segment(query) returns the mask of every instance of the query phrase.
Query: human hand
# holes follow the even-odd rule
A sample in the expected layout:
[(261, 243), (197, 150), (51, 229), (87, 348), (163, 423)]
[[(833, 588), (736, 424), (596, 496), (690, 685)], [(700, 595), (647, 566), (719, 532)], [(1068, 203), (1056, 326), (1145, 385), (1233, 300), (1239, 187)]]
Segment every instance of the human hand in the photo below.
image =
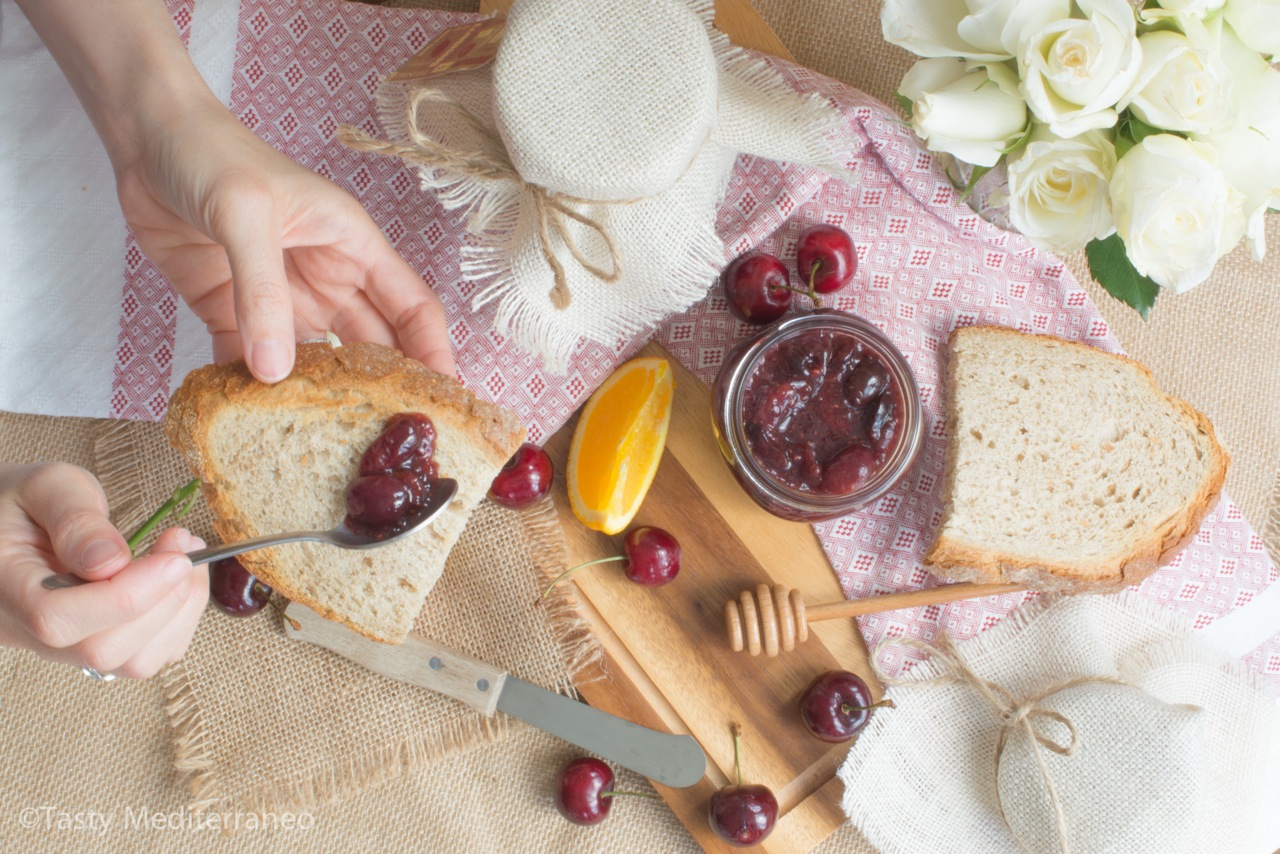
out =
[(243, 126), (213, 95), (191, 61), (164, 4), (153, 0), (122, 0), (87, 4), (80, 0), (16, 0), (58, 62), (101, 137), (115, 171), (122, 210), (139, 243), (212, 333), (215, 359), (222, 361), (244, 355), (252, 373), (266, 382), (281, 380), (292, 368), (297, 338), (320, 337), (332, 329), (344, 340), (377, 342), (395, 346), (439, 372), (455, 372), (440, 301), (395, 251), (357, 201), (335, 185), (281, 155)]
[(437, 371), (452, 374), (455, 370), (439, 299), (397, 253), (358, 202), (335, 185), (286, 158), (255, 136), (218, 103), (208, 99), (187, 105), (158, 132), (148, 133), (133, 155), (117, 163), (118, 190), (125, 217), (141, 247), (156, 263), (212, 333), (215, 360), (222, 361), (244, 355), (252, 373), (265, 382), (279, 381), (291, 371), (295, 339), (321, 337), (330, 329), (345, 341), (372, 341), (397, 347)]
[[(48, 659), (130, 678), (148, 678), (185, 653), (208, 598), (207, 567), (193, 567), (185, 552), (204, 547), (202, 540), (179, 528), (163, 532), (147, 556), (131, 561), (127, 544), (108, 520), (106, 499), (98, 482), (86, 470), (62, 462), (33, 465), (0, 465), (0, 645), (27, 648)], [(58, 572), (69, 572), (91, 583), (49, 591), (41, 581)]]

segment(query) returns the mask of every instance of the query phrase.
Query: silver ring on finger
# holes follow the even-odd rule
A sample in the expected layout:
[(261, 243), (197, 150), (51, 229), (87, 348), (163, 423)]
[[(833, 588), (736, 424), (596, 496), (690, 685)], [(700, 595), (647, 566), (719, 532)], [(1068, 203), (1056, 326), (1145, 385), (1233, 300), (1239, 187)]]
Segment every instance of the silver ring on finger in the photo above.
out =
[(112, 673), (103, 673), (94, 668), (88, 667), (81, 667), (80, 670), (86, 676), (94, 680), (104, 682), (112, 682), (118, 677)]

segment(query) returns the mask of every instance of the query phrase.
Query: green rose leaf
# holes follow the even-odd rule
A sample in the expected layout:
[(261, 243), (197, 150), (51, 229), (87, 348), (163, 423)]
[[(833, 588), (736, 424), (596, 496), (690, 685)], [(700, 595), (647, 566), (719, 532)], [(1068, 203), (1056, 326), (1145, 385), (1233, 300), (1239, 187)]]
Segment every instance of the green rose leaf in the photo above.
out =
[(899, 92), (895, 92), (895, 97), (898, 103), (909, 120), (913, 115), (913, 101)]
[(1092, 276), (1109, 294), (1133, 308), (1146, 320), (1159, 292), (1159, 286), (1154, 281), (1138, 272), (1128, 257), (1122, 240), (1117, 233), (1103, 239), (1094, 239), (1086, 247), (1086, 254)]
[(960, 196), (961, 201), (967, 200), (972, 193), (979, 181), (995, 167), (978, 166), (974, 165), (969, 178)]

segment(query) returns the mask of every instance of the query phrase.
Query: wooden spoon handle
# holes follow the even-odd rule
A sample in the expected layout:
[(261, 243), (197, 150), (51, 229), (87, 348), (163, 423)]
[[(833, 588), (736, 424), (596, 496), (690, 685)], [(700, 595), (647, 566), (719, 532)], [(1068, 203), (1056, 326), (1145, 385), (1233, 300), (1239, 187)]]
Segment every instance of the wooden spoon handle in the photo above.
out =
[(831, 619), (855, 617), (880, 612), (938, 604), (1021, 591), (1025, 589), (1022, 585), (1011, 583), (991, 584), (959, 583), (939, 587), (811, 606), (806, 609), (807, 621), (811, 622)]

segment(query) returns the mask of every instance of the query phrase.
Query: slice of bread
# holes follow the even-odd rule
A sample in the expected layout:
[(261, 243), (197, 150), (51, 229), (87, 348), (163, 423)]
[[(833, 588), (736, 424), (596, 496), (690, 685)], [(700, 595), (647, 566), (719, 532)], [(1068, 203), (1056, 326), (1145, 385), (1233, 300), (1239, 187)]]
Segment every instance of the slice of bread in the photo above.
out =
[(439, 375), (390, 348), (373, 344), (351, 344), (335, 349), (324, 343), (299, 344), (294, 372), (279, 384), (267, 385), (254, 380), (242, 362), (200, 368), (190, 373), (172, 398), (164, 426), (170, 441), (185, 457), (216, 517), (216, 530), (224, 543), (282, 531), (331, 528), (345, 517), (345, 487), (358, 475), (359, 459), (392, 414), (420, 411), (431, 419), (437, 432), (435, 458), (440, 476), (455, 478), (460, 486), (452, 503), (429, 528), (401, 542), (370, 550), (348, 551), (316, 543), (291, 544), (242, 554), (243, 565), (281, 593), (378, 641), (401, 643), (443, 569), (447, 555), (499, 469), (522, 443), (525, 432), (514, 413), (478, 399), (455, 379)]
[(1041, 591), (1101, 592), (1119, 589), (1142, 580), (1189, 542), (1219, 496), (1228, 462), (1208, 420), (1187, 404), (1160, 391), (1149, 370), (1134, 361), (1073, 342), (996, 327), (957, 328), (950, 339), (946, 380), (948, 443), (944, 489), (948, 509), (924, 564), (935, 575), (954, 581), (1016, 582)]

